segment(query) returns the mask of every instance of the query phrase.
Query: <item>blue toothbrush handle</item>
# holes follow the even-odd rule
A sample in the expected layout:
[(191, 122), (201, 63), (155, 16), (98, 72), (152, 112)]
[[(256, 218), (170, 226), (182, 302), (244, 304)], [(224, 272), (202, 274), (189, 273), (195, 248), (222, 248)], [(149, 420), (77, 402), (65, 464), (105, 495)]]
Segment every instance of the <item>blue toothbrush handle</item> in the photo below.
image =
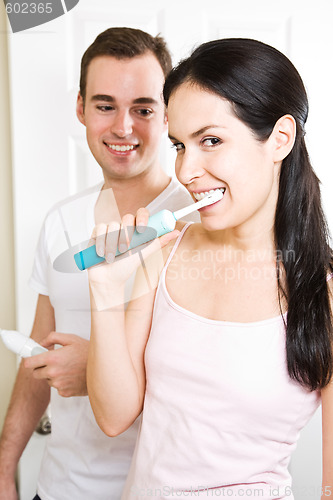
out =
[[(176, 220), (172, 212), (168, 210), (163, 210), (149, 217), (147, 228), (143, 233), (138, 233), (135, 229), (130, 245), (129, 249), (132, 249), (163, 235), (171, 231), (175, 228)], [(82, 271), (105, 261), (105, 258), (97, 255), (95, 244), (79, 252), (74, 255), (75, 262), (78, 268)], [(120, 253), (117, 249), (116, 256), (120, 255)]]

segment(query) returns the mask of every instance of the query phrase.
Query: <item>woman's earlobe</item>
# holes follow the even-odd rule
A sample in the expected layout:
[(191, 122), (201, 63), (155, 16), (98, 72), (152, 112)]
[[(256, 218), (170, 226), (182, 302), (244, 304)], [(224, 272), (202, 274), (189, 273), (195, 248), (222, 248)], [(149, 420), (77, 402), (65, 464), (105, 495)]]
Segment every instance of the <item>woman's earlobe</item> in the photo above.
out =
[(281, 161), (289, 154), (293, 147), (295, 142), (296, 132), (296, 122), (293, 116), (288, 114), (283, 116), (277, 121), (273, 130), (273, 134), (275, 143), (274, 160), (275, 162)]

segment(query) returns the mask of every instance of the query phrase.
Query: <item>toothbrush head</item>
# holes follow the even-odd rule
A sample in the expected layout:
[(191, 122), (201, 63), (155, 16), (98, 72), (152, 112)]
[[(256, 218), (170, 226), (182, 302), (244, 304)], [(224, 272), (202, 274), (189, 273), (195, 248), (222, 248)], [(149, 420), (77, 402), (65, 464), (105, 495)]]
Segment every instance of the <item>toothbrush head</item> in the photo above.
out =
[(217, 189), (212, 192), (213, 193), (208, 194), (205, 198), (203, 198), (201, 207), (200, 208), (207, 206), (208, 206), (219, 201), (223, 198), (225, 189), (222, 191), (221, 189)]
[(203, 198), (203, 199), (189, 206), (179, 210), (173, 213), (175, 219), (178, 220), (186, 216), (191, 213), (204, 207), (210, 205), (219, 201), (223, 198), (225, 190), (224, 188), (220, 189), (217, 189)]

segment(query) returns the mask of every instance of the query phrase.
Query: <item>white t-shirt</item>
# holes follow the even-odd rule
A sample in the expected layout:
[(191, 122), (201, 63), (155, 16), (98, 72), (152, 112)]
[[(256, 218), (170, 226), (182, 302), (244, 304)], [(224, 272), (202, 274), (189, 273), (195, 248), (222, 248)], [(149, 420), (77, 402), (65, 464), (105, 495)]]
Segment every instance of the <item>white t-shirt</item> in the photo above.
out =
[[(87, 397), (62, 398), (55, 389), (51, 389), (51, 398), (52, 432), (48, 437), (40, 471), (37, 491), (42, 500), (119, 500), (129, 468), (141, 417), (125, 432), (116, 438), (108, 438), (97, 425)], [(89, 239), (94, 225), (94, 207), (100, 192), (101, 184), (58, 203), (48, 214), (43, 225), (36, 253), (32, 275), (29, 283), (36, 292), (49, 297), (55, 313), (56, 331), (79, 335), (88, 340), (90, 336), (90, 307), (87, 272), (66, 273), (55, 270), (53, 264), (56, 258), (67, 250), (70, 245), (74, 246)], [(165, 208), (174, 211), (188, 205), (192, 200), (189, 194), (176, 180), (172, 180), (166, 189), (147, 207), (151, 214)], [(195, 213), (188, 217), (195, 221), (199, 220), (199, 215)]]

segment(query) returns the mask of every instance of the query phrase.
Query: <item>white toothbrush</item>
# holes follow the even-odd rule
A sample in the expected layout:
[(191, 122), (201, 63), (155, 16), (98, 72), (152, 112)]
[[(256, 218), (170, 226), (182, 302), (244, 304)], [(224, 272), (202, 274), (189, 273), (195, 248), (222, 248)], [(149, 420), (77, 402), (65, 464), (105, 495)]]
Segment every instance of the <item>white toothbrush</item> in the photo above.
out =
[[(193, 212), (211, 204), (215, 203), (223, 198), (224, 191), (218, 189), (204, 197), (203, 199), (182, 209), (172, 212), (164, 210), (155, 215), (160, 214), (164, 212), (168, 212), (173, 215), (174, 219), (176, 221), (188, 215)], [(171, 232), (175, 227), (175, 223), (170, 230)], [(151, 218), (150, 217), (148, 224), (149, 226)]]
[(0, 335), (5, 345), (8, 349), (24, 358), (31, 356), (37, 355), (49, 351), (43, 347), (32, 339), (26, 336), (21, 333), (16, 331), (0, 330)]

